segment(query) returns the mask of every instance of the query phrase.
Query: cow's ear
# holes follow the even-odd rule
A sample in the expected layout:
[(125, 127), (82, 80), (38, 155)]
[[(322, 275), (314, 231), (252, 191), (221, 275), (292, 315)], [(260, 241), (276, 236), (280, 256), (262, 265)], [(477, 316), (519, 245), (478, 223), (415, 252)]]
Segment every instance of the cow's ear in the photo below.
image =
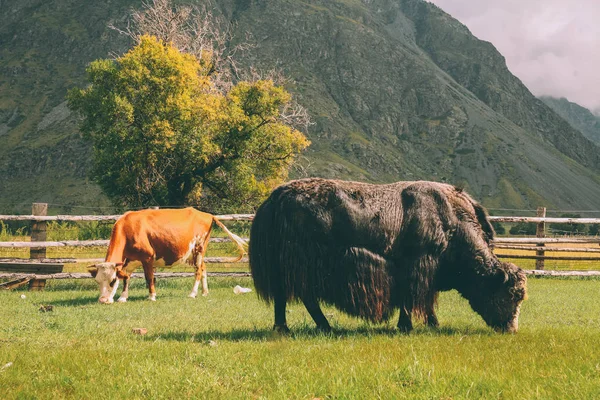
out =
[(91, 275), (91, 276), (95, 278), (97, 274), (98, 270), (99, 269), (95, 266), (97, 265), (90, 265), (92, 266), (88, 266), (87, 268)]
[(124, 267), (124, 263), (116, 263), (115, 266), (116, 274), (117, 278), (122, 279), (127, 278), (129, 277), (126, 271), (123, 267)]
[(122, 279), (129, 278), (129, 276), (126, 271), (127, 270), (123, 270), (123, 268), (117, 268), (116, 273), (117, 278)]

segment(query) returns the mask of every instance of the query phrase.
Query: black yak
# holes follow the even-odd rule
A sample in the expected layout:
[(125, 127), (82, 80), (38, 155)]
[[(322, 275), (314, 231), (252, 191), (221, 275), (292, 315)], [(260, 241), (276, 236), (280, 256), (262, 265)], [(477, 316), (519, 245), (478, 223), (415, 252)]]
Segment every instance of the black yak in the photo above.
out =
[(320, 330), (329, 332), (331, 328), (319, 305), (320, 301), (330, 304), (349, 314), (375, 322), (387, 321), (396, 309), (401, 310), (397, 328), (406, 332), (412, 330), (412, 316), (420, 317), (430, 326), (438, 326), (434, 308), (439, 291), (456, 289), (482, 317), (487, 324), (498, 331), (517, 332), (520, 307), (526, 296), (526, 274), (514, 264), (500, 262), (492, 251), (493, 229), (483, 207), (462, 190), (450, 185), (425, 181), (403, 182), (380, 185), (314, 178), (293, 181), (278, 187), (258, 209), (253, 222), (249, 249), (250, 267), (257, 294), (268, 303), (274, 302), (275, 330), (288, 331), (285, 311), (287, 301), (301, 300)]

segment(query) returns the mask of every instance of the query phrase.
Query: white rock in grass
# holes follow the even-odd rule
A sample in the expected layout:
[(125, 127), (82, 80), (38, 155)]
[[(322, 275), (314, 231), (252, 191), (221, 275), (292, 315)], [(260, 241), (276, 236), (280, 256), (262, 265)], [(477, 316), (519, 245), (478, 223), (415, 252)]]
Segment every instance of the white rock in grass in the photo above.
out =
[(24, 294), (22, 294), (20, 295), (21, 299), (26, 299), (26, 295)]
[(10, 362), (6, 364), (0, 368), (0, 372), (12, 366), (13, 364), (13, 362)]
[(233, 292), (236, 294), (248, 293), (252, 291), (250, 288), (246, 288), (239, 286), (241, 285), (237, 285), (233, 288)]

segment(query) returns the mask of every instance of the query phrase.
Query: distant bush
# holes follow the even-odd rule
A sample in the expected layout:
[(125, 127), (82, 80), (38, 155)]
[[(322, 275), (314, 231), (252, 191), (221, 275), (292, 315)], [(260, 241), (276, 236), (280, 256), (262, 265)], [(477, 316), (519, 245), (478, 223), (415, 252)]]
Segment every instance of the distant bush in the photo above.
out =
[(492, 224), (493, 227), (497, 235), (502, 235), (506, 233), (506, 230), (503, 224), (499, 222), (495, 221), (493, 221)]
[(109, 239), (112, 230), (113, 222), (108, 223), (95, 221), (87, 222), (81, 222), (77, 223), (65, 221), (66, 222), (59, 222), (53, 221), (47, 224), (47, 237), (49, 241), (68, 240), (94, 240)]
[(600, 224), (596, 223), (589, 226), (589, 232), (588, 230), (589, 235), (597, 236), (600, 235)]
[(536, 233), (536, 224), (534, 223), (519, 222), (511, 227), (509, 231), (510, 234), (515, 235), (535, 235)]
[[(550, 230), (551, 230), (558, 234), (577, 235), (585, 234), (587, 229), (586, 224), (574, 223), (554, 223), (549, 226)], [(562, 218), (581, 218), (581, 215), (567, 213), (560, 216)]]
[(16, 229), (12, 229), (8, 224), (3, 221), (0, 221), (0, 241), (11, 241), (14, 236), (27, 236), (26, 227), (22, 226)]
[(113, 224), (112, 222), (108, 223), (104, 223), (96, 221), (93, 221), (80, 224), (79, 235), (79, 240), (93, 240), (110, 239), (111, 231), (112, 233)]

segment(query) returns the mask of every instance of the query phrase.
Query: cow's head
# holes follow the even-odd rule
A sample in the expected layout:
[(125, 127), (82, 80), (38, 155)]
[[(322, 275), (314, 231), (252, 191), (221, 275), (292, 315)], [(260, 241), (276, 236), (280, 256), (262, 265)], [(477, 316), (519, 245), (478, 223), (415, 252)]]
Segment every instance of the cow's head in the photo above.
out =
[(114, 302), (114, 297), (117, 291), (119, 279), (124, 277), (123, 267), (123, 263), (117, 263), (105, 262), (87, 267), (89, 271), (99, 285), (100, 293), (99, 302), (109, 304)]
[(497, 331), (511, 333), (516, 333), (518, 329), (518, 319), (522, 302), (527, 298), (527, 279), (525, 273), (514, 264), (501, 262), (498, 266), (494, 273), (486, 279), (478, 289), (478, 293), (470, 299), (470, 303), (473, 309), (480, 314), (486, 323)]

